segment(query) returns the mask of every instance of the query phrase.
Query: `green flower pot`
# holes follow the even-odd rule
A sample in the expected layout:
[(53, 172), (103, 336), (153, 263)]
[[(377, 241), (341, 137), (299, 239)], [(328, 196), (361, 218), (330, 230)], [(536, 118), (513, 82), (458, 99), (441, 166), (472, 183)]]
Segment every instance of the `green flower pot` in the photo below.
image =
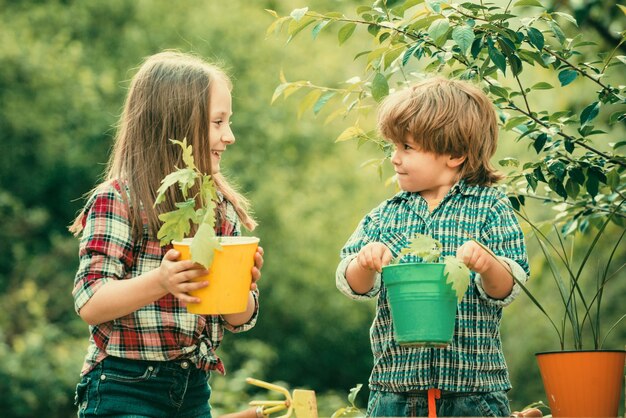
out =
[(444, 277), (444, 264), (436, 263), (407, 263), (383, 267), (382, 279), (387, 289), (388, 301), (390, 306), (396, 340), (400, 345), (444, 347), (451, 343), (454, 332), (457, 304), (456, 293)]

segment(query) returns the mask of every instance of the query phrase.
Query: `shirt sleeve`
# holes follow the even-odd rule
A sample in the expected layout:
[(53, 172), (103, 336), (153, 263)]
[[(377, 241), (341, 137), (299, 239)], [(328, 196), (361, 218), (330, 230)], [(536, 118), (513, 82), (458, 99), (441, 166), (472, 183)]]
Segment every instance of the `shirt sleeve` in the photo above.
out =
[(73, 291), (75, 309), (77, 313), (87, 302), (100, 287), (110, 280), (123, 279), (133, 262), (133, 244), (132, 233), (128, 211), (128, 203), (122, 197), (121, 193), (111, 184), (96, 191), (86, 204), (84, 211), (84, 227), (79, 245), (79, 266), (75, 277)]
[(530, 273), (525, 242), (523, 233), (507, 197), (503, 194), (492, 207), (486, 223), (481, 233), (481, 240), (498, 258), (502, 262), (507, 264), (516, 280), (510, 293), (505, 299), (495, 299), (486, 294), (482, 285), (482, 277), (477, 273), (474, 280), (481, 298), (491, 304), (499, 306), (507, 306), (519, 295), (521, 288), (517, 282), (526, 283)]
[(376, 242), (380, 240), (379, 214), (380, 206), (368, 214), (360, 223), (340, 252), (341, 260), (336, 271), (336, 285), (339, 291), (350, 298), (356, 300), (368, 300), (377, 296), (380, 290), (381, 284), (381, 277), (380, 273), (376, 273), (373, 288), (365, 294), (356, 293), (350, 286), (346, 278), (346, 270), (349, 264), (358, 254), (362, 247), (371, 242)]
[(258, 290), (254, 290), (256, 291), (251, 291), (254, 301), (254, 310), (252, 315), (250, 319), (245, 323), (241, 325), (234, 326), (229, 323), (221, 316), (220, 316), (223, 327), (227, 330), (233, 333), (237, 333), (247, 331), (254, 327), (257, 321), (259, 312), (259, 294)]

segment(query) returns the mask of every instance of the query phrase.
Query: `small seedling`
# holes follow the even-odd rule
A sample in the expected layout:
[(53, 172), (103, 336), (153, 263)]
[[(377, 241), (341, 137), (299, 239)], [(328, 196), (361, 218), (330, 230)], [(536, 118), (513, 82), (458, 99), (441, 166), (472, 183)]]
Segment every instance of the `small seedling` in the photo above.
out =
[[(170, 139), (171, 142), (178, 145), (182, 148), (185, 167), (181, 168), (176, 167), (176, 171), (169, 174), (163, 179), (157, 193), (155, 206), (165, 201), (167, 191), (171, 186), (179, 185), (184, 201), (175, 203), (176, 209), (158, 216), (163, 223), (156, 236), (162, 245), (166, 245), (173, 241), (179, 241), (188, 236), (191, 230), (191, 223), (198, 226), (190, 247), (192, 261), (196, 262), (208, 268), (213, 264), (214, 250), (222, 248), (215, 233), (215, 215), (217, 196), (215, 184), (211, 176), (198, 170), (195, 164), (192, 147), (185, 138), (181, 141)], [(196, 194), (190, 195), (191, 190), (197, 190)]]
[(459, 304), (469, 285), (470, 271), (467, 266), (454, 256), (449, 256), (441, 257), (441, 252), (442, 246), (440, 242), (432, 237), (422, 234), (415, 234), (409, 241), (408, 246), (402, 249), (397, 257), (393, 262), (397, 264), (401, 258), (408, 254), (422, 258), (424, 262), (441, 263), (445, 264), (444, 273), (446, 278), (446, 282), (451, 284), (456, 293)]

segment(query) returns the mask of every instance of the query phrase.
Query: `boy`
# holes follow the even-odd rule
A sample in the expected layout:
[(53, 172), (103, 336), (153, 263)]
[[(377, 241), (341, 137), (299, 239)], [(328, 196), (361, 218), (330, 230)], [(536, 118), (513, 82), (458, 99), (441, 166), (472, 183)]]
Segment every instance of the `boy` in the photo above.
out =
[[(511, 387), (500, 341), (499, 326), (503, 306), (510, 304), (520, 291), (510, 274), (524, 283), (529, 273), (524, 238), (507, 197), (491, 186), (502, 178), (488, 162), (496, 150), (498, 128), (494, 107), (481, 90), (465, 82), (434, 78), (392, 94), (380, 106), (377, 126), (383, 137), (394, 144), (395, 150), (391, 159), (401, 191), (370, 212), (361, 222), (342, 250), (336, 276), (337, 288), (348, 297), (359, 300), (378, 297), (376, 316), (369, 333), (375, 363), (369, 380), (370, 394), (367, 416), (424, 416), (435, 407), (434, 393), (439, 397), (435, 404), (440, 416), (510, 416), (510, 409), (506, 393)], [(435, 348), (399, 346), (394, 337), (385, 285), (380, 273), (416, 233), (429, 235), (443, 243), (442, 256), (456, 254), (472, 271), (471, 284), (458, 307), (453, 341), (447, 348)], [(469, 238), (475, 238), (496, 254), (496, 259)], [(420, 261), (406, 255), (401, 262)]]

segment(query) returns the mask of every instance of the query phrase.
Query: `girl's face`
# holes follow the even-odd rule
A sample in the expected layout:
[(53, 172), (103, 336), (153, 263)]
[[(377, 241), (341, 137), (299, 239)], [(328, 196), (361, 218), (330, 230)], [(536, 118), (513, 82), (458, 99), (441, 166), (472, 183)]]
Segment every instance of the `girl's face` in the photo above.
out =
[(230, 125), (230, 118), (232, 114), (232, 102), (230, 90), (226, 82), (217, 78), (212, 83), (209, 102), (210, 104), (210, 119), (209, 140), (211, 160), (212, 174), (220, 173), (220, 165), (221, 157), (227, 146), (235, 142), (235, 138)]

